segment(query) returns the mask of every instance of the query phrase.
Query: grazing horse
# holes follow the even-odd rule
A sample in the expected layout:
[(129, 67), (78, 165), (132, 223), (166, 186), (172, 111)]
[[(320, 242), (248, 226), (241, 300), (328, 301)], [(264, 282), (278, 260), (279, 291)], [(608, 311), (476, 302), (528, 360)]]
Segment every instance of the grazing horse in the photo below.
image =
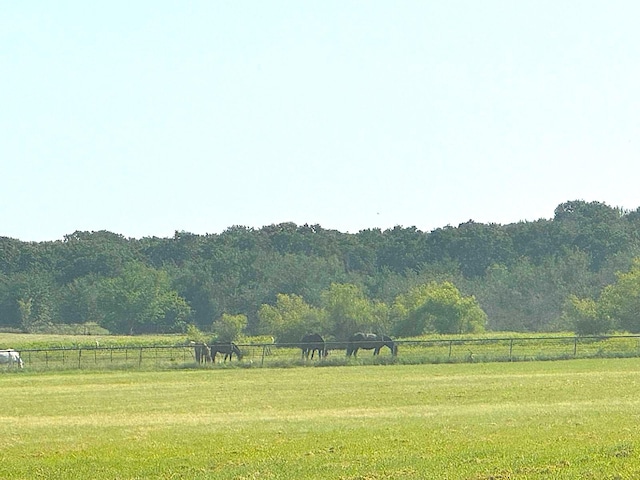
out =
[(18, 364), (19, 368), (23, 368), (24, 364), (18, 352), (12, 349), (8, 349), (4, 350), (0, 350), (0, 364), (7, 364), (10, 366), (14, 364)]
[(311, 354), (311, 359), (313, 359), (315, 353), (318, 352), (318, 358), (321, 359), (327, 356), (326, 344), (323, 338), (318, 334), (309, 334), (302, 337), (300, 341), (300, 347), (302, 351), (302, 359), (309, 359), (309, 355)]
[(347, 347), (347, 357), (349, 357), (353, 354), (355, 358), (359, 349), (374, 350), (373, 355), (378, 355), (382, 347), (386, 346), (390, 349), (393, 356), (397, 356), (397, 346), (393, 340), (388, 336), (371, 333), (363, 333), (359, 332), (352, 335), (349, 339)]
[(236, 344), (232, 342), (215, 342), (210, 345), (211, 352), (211, 356), (214, 363), (215, 363), (216, 355), (219, 353), (224, 354), (224, 361), (231, 360), (234, 353), (239, 361), (244, 356)]

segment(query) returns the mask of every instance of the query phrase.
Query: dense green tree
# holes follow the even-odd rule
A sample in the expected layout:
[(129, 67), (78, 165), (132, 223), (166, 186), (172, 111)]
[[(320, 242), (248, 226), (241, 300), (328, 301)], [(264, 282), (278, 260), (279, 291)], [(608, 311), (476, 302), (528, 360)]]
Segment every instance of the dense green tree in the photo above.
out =
[(216, 281), (216, 275), (212, 270), (211, 264), (205, 261), (188, 260), (180, 267), (172, 266), (164, 268), (171, 279), (171, 285), (188, 304), (192, 312), (191, 321), (201, 329), (209, 329), (211, 324), (211, 319), (219, 318), (224, 312), (222, 296), (219, 290), (221, 285)]
[(137, 255), (132, 244), (122, 236), (107, 231), (89, 232), (76, 231), (72, 234), (65, 236), (63, 242), (56, 242), (48, 247), (54, 251), (55, 263), (55, 273), (61, 283), (68, 283), (76, 279), (90, 274), (108, 277), (117, 275), (122, 269), (124, 264), (136, 259)]
[(0, 237), (0, 271), (6, 275), (20, 272), (22, 269), (23, 263), (21, 258), (26, 245), (18, 240), (7, 237)]
[(620, 329), (635, 333), (640, 333), (640, 258), (636, 258), (628, 272), (622, 272), (618, 274), (616, 282), (604, 288), (600, 297), (599, 301), (602, 311), (611, 318)]
[(48, 272), (41, 272), (36, 271), (28, 273), (20, 273), (7, 276), (0, 286), (0, 313), (2, 313), (2, 324), (28, 332), (35, 332), (52, 323), (57, 319), (58, 298), (58, 290), (52, 277)]
[(539, 265), (524, 257), (510, 266), (494, 265), (488, 269), (484, 278), (474, 280), (461, 287), (466, 291), (472, 291), (489, 317), (488, 328), (492, 330), (535, 331), (548, 331), (573, 329), (573, 324), (564, 324), (561, 316), (564, 303), (568, 295), (573, 294), (582, 297), (597, 295), (601, 287), (599, 275), (590, 270), (590, 256), (578, 250), (568, 252), (563, 256), (546, 257)]
[(201, 256), (201, 250), (202, 244), (206, 241), (203, 237), (184, 231), (175, 231), (173, 238), (166, 238), (148, 237), (141, 239), (138, 243), (138, 248), (144, 255), (149, 263), (156, 268), (160, 268), (164, 266), (171, 265), (182, 267), (186, 262), (191, 261)]
[(484, 275), (488, 267), (494, 264), (511, 264), (515, 257), (512, 240), (503, 226), (495, 224), (482, 224), (470, 220), (466, 223), (460, 224), (453, 235), (451, 229), (447, 246), (448, 257), (457, 260), (461, 272), (467, 277), (480, 277)]
[[(169, 281), (167, 289), (188, 303), (189, 319), (202, 329), (211, 329), (211, 320), (226, 314), (241, 314), (247, 316), (246, 334), (264, 331), (259, 313), (262, 305), (275, 305), (279, 294), (297, 295), (332, 318), (325, 334), (344, 336), (354, 329), (389, 329), (388, 308), (397, 297), (422, 284), (452, 282), (465, 297), (474, 295), (489, 318), (488, 328), (496, 330), (545, 331), (576, 328), (562, 310), (569, 296), (596, 298), (605, 286), (619, 282), (615, 273), (628, 271), (634, 257), (640, 256), (640, 209), (628, 212), (599, 203), (574, 200), (558, 205), (552, 218), (504, 225), (468, 222), (423, 233), (414, 227), (364, 230), (354, 234), (322, 229), (319, 225), (276, 224), (257, 229), (234, 225), (220, 234), (199, 235), (177, 231), (172, 238), (128, 239), (110, 232), (74, 232), (60, 241), (38, 243), (0, 237), (0, 327), (38, 329), (51, 324), (91, 321), (110, 322), (119, 330), (140, 313), (131, 298), (120, 308), (105, 301), (105, 286), (125, 283), (131, 264), (139, 264), (140, 281), (133, 289), (151, 290), (142, 284), (153, 285), (160, 270)], [(178, 327), (170, 317), (183, 318), (183, 309), (179, 308), (153, 321), (144, 320), (145, 329), (169, 331)], [(340, 297), (350, 298), (363, 310), (350, 311)], [(331, 284), (352, 286), (337, 289)]]
[(419, 230), (415, 227), (404, 228), (397, 226), (392, 229), (385, 231), (381, 238), (380, 246), (378, 250), (378, 266), (382, 268), (386, 268), (392, 271), (400, 273), (410, 270), (416, 270), (420, 265), (426, 261), (426, 255), (428, 251), (427, 239), (427, 235)]
[(559, 225), (564, 246), (574, 246), (588, 253), (591, 257), (591, 270), (598, 271), (607, 257), (618, 252), (626, 246), (629, 239), (626, 230), (626, 224), (620, 220), (624, 213), (620, 209), (611, 207), (599, 202), (572, 201), (563, 203), (556, 208), (554, 214), (554, 223)]
[(511, 237), (516, 261), (525, 258), (535, 265), (539, 264), (545, 259), (551, 256), (554, 256), (563, 251), (563, 246), (561, 237), (559, 231), (558, 223), (547, 219), (541, 219), (530, 222), (520, 222), (504, 226), (505, 231)]
[(257, 258), (254, 264), (256, 279), (255, 289), (261, 292), (260, 298), (261, 304), (273, 300), (280, 293), (301, 295), (309, 303), (318, 305), (321, 299), (321, 292), (328, 288), (332, 281), (341, 280), (344, 276), (344, 271), (339, 260), (334, 257), (323, 258), (298, 254), (288, 254), (266, 253)]
[(454, 284), (447, 282), (439, 283), (434, 282), (415, 287), (405, 294), (399, 295), (393, 305), (392, 314), (394, 321), (394, 330), (396, 334), (404, 336), (417, 336), (429, 332), (434, 332), (444, 334), (458, 334), (484, 331), (487, 320), (487, 316), (473, 296), (463, 296)]
[(326, 313), (332, 326), (331, 331), (337, 340), (346, 340), (349, 336), (358, 331), (386, 333), (389, 329), (388, 309), (383, 302), (374, 302), (370, 300), (359, 286), (352, 284), (345, 284), (333, 283), (322, 295), (322, 307)]
[(233, 315), (225, 313), (220, 318), (213, 322), (212, 330), (215, 335), (217, 340), (223, 342), (231, 342), (235, 341), (240, 337), (247, 325), (247, 316), (242, 314)]
[(575, 332), (579, 335), (598, 335), (608, 333), (613, 327), (613, 323), (608, 315), (604, 314), (602, 309), (594, 299), (588, 298), (581, 299), (574, 295), (570, 295), (567, 300), (563, 314), (567, 324), (574, 326)]
[(104, 314), (101, 325), (113, 333), (132, 334), (150, 332), (172, 332), (184, 330), (190, 315), (190, 309), (187, 303), (171, 287), (169, 278), (166, 272), (149, 267), (137, 262), (132, 262), (124, 267), (122, 274), (116, 277), (104, 278), (98, 286), (98, 303)]
[(93, 274), (78, 278), (62, 287), (60, 294), (59, 311), (60, 323), (77, 324), (81, 324), (91, 322), (98, 324), (102, 322), (104, 316), (102, 311), (98, 306), (98, 290), (97, 285), (100, 280), (98, 275)]
[(258, 314), (262, 331), (261, 333), (273, 335), (279, 343), (297, 343), (306, 333), (319, 333), (324, 334), (328, 332), (328, 325), (323, 311), (306, 303), (301, 296), (293, 294), (278, 294), (275, 305), (263, 304), (260, 308)]

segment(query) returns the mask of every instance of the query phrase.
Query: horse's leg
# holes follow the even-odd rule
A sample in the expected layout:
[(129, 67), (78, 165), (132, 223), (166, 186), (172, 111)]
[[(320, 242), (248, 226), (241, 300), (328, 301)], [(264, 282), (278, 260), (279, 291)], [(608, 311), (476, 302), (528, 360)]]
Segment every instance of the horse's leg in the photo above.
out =
[(357, 357), (357, 352), (358, 348), (354, 345), (352, 344), (347, 346), (347, 356), (350, 357), (353, 355), (355, 357)]

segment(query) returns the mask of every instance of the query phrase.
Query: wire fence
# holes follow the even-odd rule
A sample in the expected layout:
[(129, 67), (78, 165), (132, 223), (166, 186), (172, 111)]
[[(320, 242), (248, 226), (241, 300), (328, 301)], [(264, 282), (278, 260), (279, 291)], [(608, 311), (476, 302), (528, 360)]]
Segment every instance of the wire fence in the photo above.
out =
[(393, 357), (390, 349), (383, 347), (379, 355), (374, 356), (371, 350), (360, 350), (356, 357), (346, 358), (347, 342), (327, 342), (327, 356), (321, 359), (316, 356), (306, 359), (302, 357), (300, 344), (238, 344), (243, 358), (232, 357), (226, 360), (220, 354), (214, 362), (196, 363), (196, 354), (194, 346), (189, 344), (166, 346), (110, 346), (24, 349), (19, 352), (26, 368), (36, 370), (59, 369), (116, 369), (139, 368), (211, 368), (235, 366), (250, 367), (277, 367), (295, 365), (337, 365), (379, 363), (401, 363), (412, 364), (511, 361), (553, 360), (575, 358), (630, 357), (640, 356), (640, 335), (619, 335), (602, 337), (534, 337), (461, 339), (413, 340), (397, 341), (398, 355)]

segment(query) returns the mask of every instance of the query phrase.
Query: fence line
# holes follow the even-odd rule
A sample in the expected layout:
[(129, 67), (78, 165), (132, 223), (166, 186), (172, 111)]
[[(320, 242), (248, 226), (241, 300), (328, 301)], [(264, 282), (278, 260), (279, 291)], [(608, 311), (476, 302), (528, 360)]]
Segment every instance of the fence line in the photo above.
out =
[[(586, 336), (557, 336), (490, 338), (449, 338), (425, 340), (398, 340), (399, 352), (397, 358), (391, 358), (391, 352), (384, 347), (378, 357), (373, 357), (371, 351), (360, 351), (357, 361), (361, 363), (382, 362), (421, 363), (512, 361), (546, 360), (595, 357), (640, 356), (640, 335)], [(22, 349), (20, 354), (26, 366), (38, 369), (59, 368), (103, 368), (186, 367), (195, 365), (194, 346), (189, 344), (173, 345), (131, 346), (87, 346)], [(283, 344), (259, 343), (255, 344), (237, 344), (244, 355), (240, 364), (260, 367), (279, 366), (296, 362), (303, 364), (313, 363), (301, 359), (301, 352), (298, 344)], [(355, 360), (347, 360), (345, 353), (347, 342), (331, 342), (326, 344), (330, 354), (320, 362), (328, 364), (346, 364)], [(234, 357), (231, 363), (238, 364)], [(225, 363), (219, 358), (218, 364)]]

